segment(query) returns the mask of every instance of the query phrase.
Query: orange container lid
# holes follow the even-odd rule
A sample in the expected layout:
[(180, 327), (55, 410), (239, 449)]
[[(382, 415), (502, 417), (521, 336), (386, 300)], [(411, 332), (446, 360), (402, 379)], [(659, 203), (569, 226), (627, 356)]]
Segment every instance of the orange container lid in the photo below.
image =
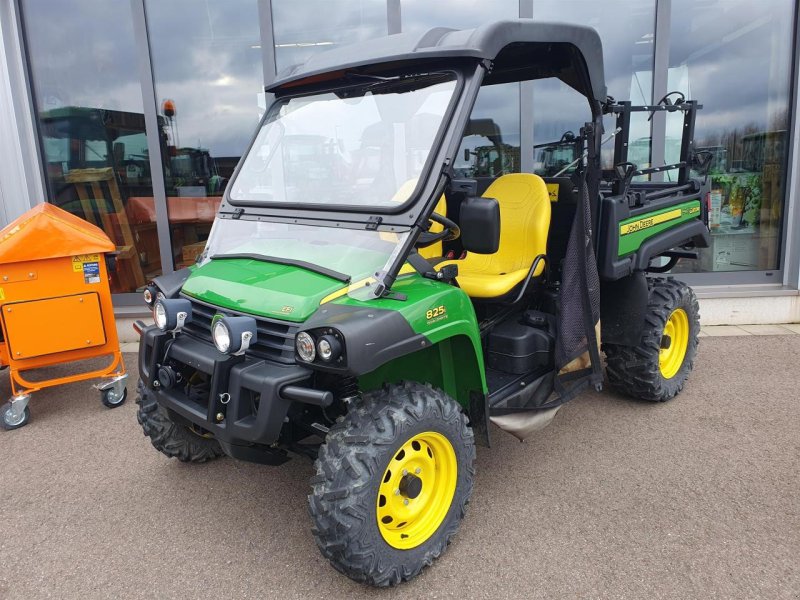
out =
[(114, 251), (116, 247), (101, 229), (51, 204), (41, 203), (11, 223), (0, 231), (0, 264), (30, 261), (92, 253), (102, 253)]

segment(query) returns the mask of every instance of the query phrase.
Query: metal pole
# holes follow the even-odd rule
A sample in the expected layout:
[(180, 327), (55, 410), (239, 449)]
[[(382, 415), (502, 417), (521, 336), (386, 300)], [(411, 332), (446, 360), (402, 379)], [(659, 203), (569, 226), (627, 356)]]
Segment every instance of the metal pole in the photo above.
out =
[(153, 76), (146, 12), (144, 0), (130, 0), (144, 112), (151, 177), (154, 200), (162, 273), (170, 273), (174, 270), (164, 177), (157, 109), (157, 101)]
[[(654, 59), (652, 79), (651, 103), (654, 103), (668, 93), (669, 56), (670, 42), (672, 0), (656, 0), (654, 48)], [(651, 166), (660, 166), (665, 164), (665, 145), (667, 112), (658, 111), (653, 114), (651, 122)], [(651, 174), (651, 181), (663, 181), (664, 174), (662, 172)]]

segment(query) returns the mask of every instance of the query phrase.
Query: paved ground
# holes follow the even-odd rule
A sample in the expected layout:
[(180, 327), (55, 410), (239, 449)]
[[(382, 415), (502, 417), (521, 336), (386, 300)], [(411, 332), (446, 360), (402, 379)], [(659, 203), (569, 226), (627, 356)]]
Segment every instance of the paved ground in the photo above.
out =
[[(225, 459), (205, 466), (181, 465), (156, 453), (140, 432), (133, 402), (111, 412), (101, 406), (95, 392), (83, 384), (38, 395), (32, 402), (33, 418), (28, 427), (0, 435), (0, 598), (313, 598), (501, 598), (800, 598), (800, 405), (798, 401), (800, 336), (794, 336), (704, 338), (694, 376), (680, 398), (663, 406), (630, 402), (610, 393), (588, 394), (563, 408), (552, 425), (524, 444), (495, 429), (495, 447), (479, 450), (476, 489), (462, 530), (444, 557), (414, 582), (393, 590), (378, 591), (357, 585), (332, 570), (318, 553), (310, 535), (304, 500), (311, 464), (299, 458), (275, 469)], [(5, 379), (0, 394), (9, 395)]]

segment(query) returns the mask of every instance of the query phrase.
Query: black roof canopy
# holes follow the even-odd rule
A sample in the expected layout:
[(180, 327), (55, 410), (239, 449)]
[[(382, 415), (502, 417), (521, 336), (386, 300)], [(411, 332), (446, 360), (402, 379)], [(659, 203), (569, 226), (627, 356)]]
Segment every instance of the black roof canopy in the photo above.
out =
[(486, 84), (552, 77), (557, 77), (590, 99), (603, 103), (606, 99), (601, 40), (596, 31), (589, 27), (561, 23), (537, 22), (530, 18), (492, 22), (473, 29), (461, 30), (439, 27), (423, 32), (397, 34), (332, 49), (313, 56), (303, 64), (291, 67), (279, 73), (275, 81), (266, 87), (266, 91), (279, 94), (293, 91), (302, 86), (339, 79), (345, 72), (370, 67), (369, 72), (401, 68), (415, 64), (463, 59), (490, 60), (493, 64), (492, 72), (484, 79)]

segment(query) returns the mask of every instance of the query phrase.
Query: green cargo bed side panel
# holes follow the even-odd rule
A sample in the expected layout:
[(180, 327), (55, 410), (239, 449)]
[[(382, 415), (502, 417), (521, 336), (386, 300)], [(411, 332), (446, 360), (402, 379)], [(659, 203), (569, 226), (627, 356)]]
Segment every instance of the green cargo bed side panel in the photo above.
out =
[(666, 208), (627, 219), (620, 222), (619, 227), (619, 236), (618, 257), (622, 257), (638, 250), (643, 242), (656, 235), (677, 225), (688, 221), (701, 215), (700, 200), (693, 200)]

